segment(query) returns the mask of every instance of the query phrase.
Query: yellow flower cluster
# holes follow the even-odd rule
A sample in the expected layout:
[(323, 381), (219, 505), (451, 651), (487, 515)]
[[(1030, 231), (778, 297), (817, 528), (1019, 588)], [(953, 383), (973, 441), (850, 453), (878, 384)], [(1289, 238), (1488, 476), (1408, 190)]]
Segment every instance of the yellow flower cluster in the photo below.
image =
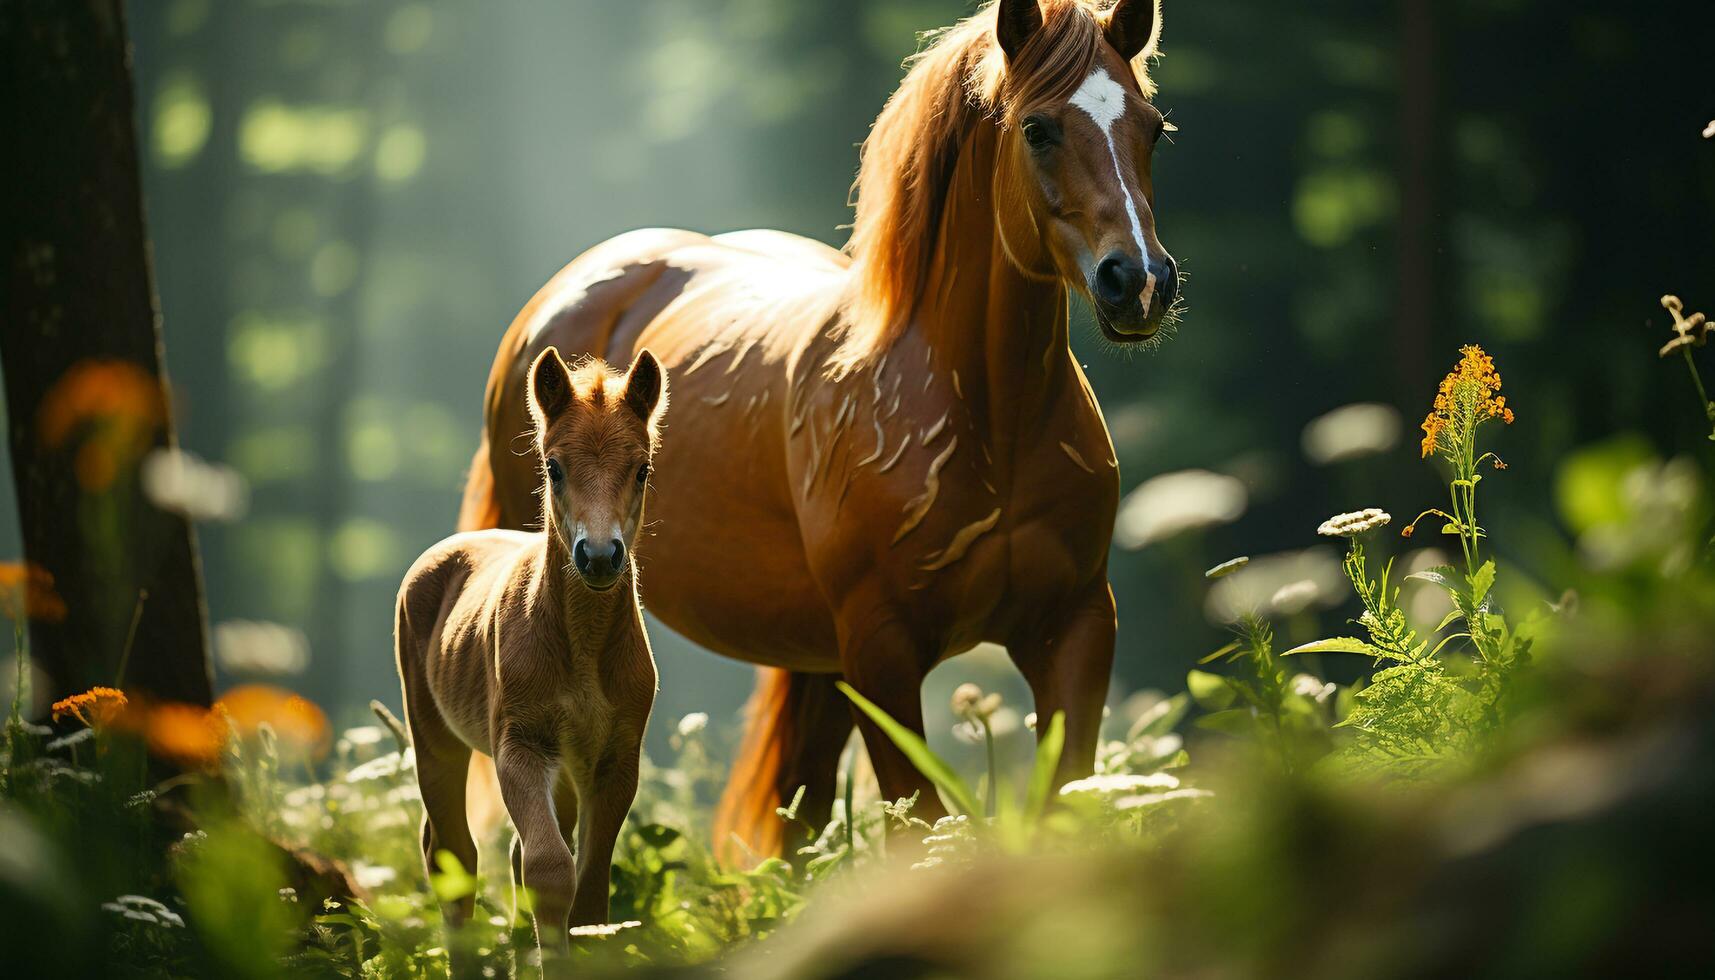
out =
[[(1477, 344), (1461, 347), (1462, 359), (1441, 382), (1432, 410), (1423, 421), (1422, 456), (1426, 458), (1440, 446), (1443, 433), (1456, 423), (1472, 427), (1484, 420), (1497, 417), (1507, 424), (1514, 422), (1514, 413), (1506, 404), (1506, 398), (1499, 393), (1503, 384), (1490, 356)], [(1467, 420), (1459, 417), (1467, 410), (1472, 412)]]
[(99, 728), (108, 726), (121, 715), (127, 704), (127, 696), (121, 691), (112, 687), (95, 686), (85, 692), (60, 700), (52, 705), (52, 717), (56, 723), (66, 716), (75, 717), (88, 728)]

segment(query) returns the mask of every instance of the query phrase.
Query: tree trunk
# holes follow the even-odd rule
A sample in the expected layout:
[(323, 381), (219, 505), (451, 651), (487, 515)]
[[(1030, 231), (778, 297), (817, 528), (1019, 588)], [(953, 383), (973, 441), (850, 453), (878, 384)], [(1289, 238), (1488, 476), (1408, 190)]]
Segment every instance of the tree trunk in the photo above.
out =
[(69, 612), (61, 622), (31, 622), (32, 652), (57, 697), (123, 677), (126, 689), (163, 699), (209, 704), (211, 687), (201, 580), (192, 528), (183, 517), (154, 507), (142, 490), (139, 467), (150, 450), (175, 446), (142, 205), (128, 39), (119, 0), (0, 0), (0, 126), (10, 146), (0, 157), (0, 255), (3, 259), (0, 335), (12, 457), (26, 559), (50, 572)]
[(1402, 391), (1418, 391), (1431, 380), (1430, 349), (1435, 326), (1440, 222), (1436, 202), (1437, 146), (1445, 137), (1438, 124), (1437, 85), (1436, 0), (1400, 0), (1400, 195), (1397, 308), (1395, 346), (1396, 377)]

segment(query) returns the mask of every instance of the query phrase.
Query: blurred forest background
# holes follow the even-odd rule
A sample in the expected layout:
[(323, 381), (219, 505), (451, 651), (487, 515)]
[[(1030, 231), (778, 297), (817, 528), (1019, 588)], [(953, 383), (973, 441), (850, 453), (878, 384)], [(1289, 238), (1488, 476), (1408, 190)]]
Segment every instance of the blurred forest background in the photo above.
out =
[[(452, 528), (494, 346), (515, 311), (556, 269), (589, 246), (629, 228), (667, 224), (711, 232), (773, 226), (842, 245), (858, 142), (898, 79), (918, 34), (971, 12), (962, 0), (663, 0), (473, 3), (360, 0), (152, 0), (130, 4), (146, 203), (183, 445), (234, 468), (250, 488), (243, 515), (199, 528), (221, 683), (272, 675), (352, 723), (372, 696), (398, 702), (390, 639), (392, 596), (409, 561)], [(1710, 70), (1715, 5), (1548, 0), (1317, 0), (1285, 7), (1263, 0), (1166, 0), (1160, 104), (1180, 130), (1155, 161), (1161, 236), (1188, 272), (1189, 312), (1171, 344), (1138, 357), (1103, 350), (1082, 308), (1073, 340), (1107, 412), (1128, 492), (1156, 475), (1193, 468), (1220, 473), (1221, 512), (1171, 534), (1172, 483), (1129, 502), (1111, 568), (1121, 616), (1116, 691), (1181, 684), (1185, 669), (1227, 638), (1207, 607), (1202, 569), (1237, 554), (1291, 553), (1295, 577), (1335, 576), (1303, 616), (1343, 620), (1335, 551), (1306, 553), (1326, 508), (1386, 507), (1402, 520), (1441, 501), (1417, 449), (1416, 422), (1461, 343), (1482, 342), (1500, 365), (1519, 422), (1496, 436), (1512, 470), (1489, 491), (1487, 522), (1540, 561), (1557, 539), (1552, 462), (1574, 444), (1632, 431), (1666, 448), (1700, 441), (1690, 400), (1665, 413), (1657, 385), (1684, 383), (1653, 357), (1666, 321), (1657, 296), (1679, 291), (1692, 309), (1715, 304), (1715, 237), (1704, 216), (1715, 206), (1715, 143), (1694, 138), (1715, 112)], [(698, 709), (729, 720), (749, 690), (751, 673), (656, 628), (663, 720)], [(20, 552), (10, 478), (0, 480), (0, 555)], [(247, 623), (268, 623), (265, 660)], [(1371, 408), (1312, 422), (1356, 402)], [(1509, 554), (1522, 573), (1550, 572)]]

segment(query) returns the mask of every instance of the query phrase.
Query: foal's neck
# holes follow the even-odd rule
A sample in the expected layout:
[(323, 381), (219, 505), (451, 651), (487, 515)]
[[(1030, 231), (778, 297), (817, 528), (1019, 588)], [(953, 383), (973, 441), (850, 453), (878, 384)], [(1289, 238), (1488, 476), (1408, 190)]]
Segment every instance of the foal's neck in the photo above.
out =
[(618, 582), (606, 591), (597, 592), (587, 587), (573, 569), (571, 558), (551, 523), (542, 534), (538, 571), (531, 598), (533, 615), (547, 638), (565, 641), (574, 656), (586, 654), (597, 655), (620, 637), (636, 629), (640, 621), (635, 590), (634, 563), (628, 562)]
[(1062, 391), (1069, 375), (1067, 295), (1056, 275), (1025, 272), (1010, 256), (996, 219), (993, 193), (999, 131), (993, 122), (981, 121), (963, 143), (941, 217), (936, 255), (926, 280), (923, 301), (912, 323), (930, 351), (930, 363), (938, 378), (949, 380), (955, 370), (959, 376), (956, 394), (988, 432), (988, 444), (998, 461), (1043, 418), (1043, 408)]

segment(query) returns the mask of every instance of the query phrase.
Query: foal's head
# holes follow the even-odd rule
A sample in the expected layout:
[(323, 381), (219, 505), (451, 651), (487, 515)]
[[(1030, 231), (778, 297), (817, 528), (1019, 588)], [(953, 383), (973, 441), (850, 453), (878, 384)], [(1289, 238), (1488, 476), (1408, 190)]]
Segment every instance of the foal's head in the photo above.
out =
[(661, 417), (666, 405), (664, 371), (650, 351), (642, 350), (624, 374), (597, 358), (590, 358), (572, 370), (552, 346), (538, 355), (529, 372), (529, 403), (544, 480), (544, 525), (570, 556), (585, 586), (603, 592), (620, 580), (642, 519), (644, 496)]
[[(1009, 254), (1025, 271), (1058, 278), (1090, 298), (1103, 334), (1117, 343), (1144, 340), (1157, 332), (1179, 294), (1178, 266), (1157, 237), (1151, 155), (1167, 126), (1163, 115), (1149, 102), (1132, 66), (1133, 58), (1153, 50), (1159, 26), (1158, 0), (1120, 0), (1104, 12), (1079, 4), (1039, 4), (1039, 0), (998, 0), (994, 7), (996, 39), (1006, 63), (1000, 94), (1006, 110), (1003, 142), (996, 177), (997, 218)], [(1080, 37), (1100, 29), (1099, 43)]]

